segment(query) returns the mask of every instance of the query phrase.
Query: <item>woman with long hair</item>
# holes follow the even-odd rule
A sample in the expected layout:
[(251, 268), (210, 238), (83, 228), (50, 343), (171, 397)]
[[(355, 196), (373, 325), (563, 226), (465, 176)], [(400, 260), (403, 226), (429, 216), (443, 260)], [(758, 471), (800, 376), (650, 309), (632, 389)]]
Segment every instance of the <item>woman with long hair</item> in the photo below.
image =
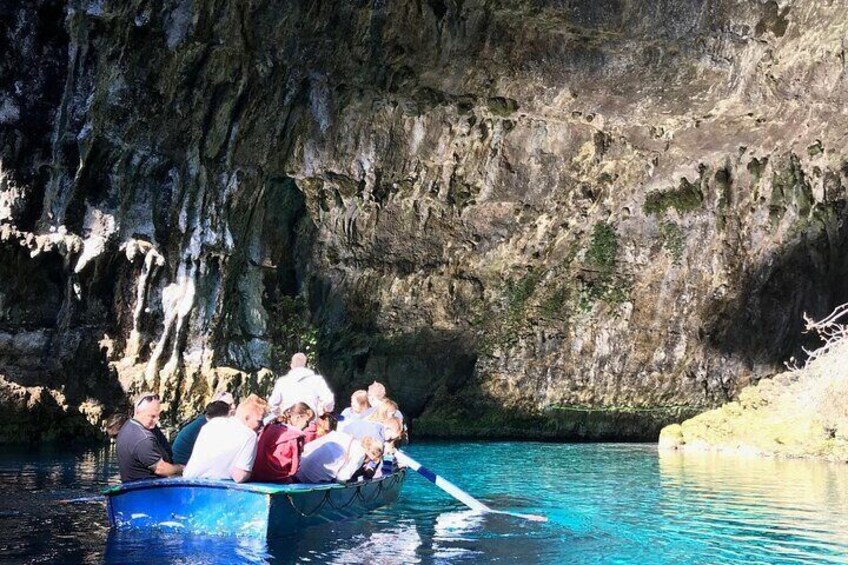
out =
[(388, 399), (384, 399), (382, 402), (366, 419), (368, 421), (384, 423), (393, 418), (395, 418), (399, 408), (398, 404), (392, 400)]
[(259, 438), (255, 463), (253, 469), (252, 480), (258, 482), (278, 482), (285, 483), (292, 482), (295, 474), (299, 469), (304, 445), (306, 438), (303, 431), (315, 417), (314, 412), (304, 402), (297, 402), (280, 413), (277, 420), (264, 428)]

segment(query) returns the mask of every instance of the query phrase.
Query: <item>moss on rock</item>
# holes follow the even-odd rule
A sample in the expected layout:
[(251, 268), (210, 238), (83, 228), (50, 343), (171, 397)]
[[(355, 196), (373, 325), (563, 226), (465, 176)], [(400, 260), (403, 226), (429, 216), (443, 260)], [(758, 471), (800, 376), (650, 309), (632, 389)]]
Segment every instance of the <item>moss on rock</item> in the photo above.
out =
[(704, 196), (701, 187), (701, 179), (693, 183), (682, 177), (678, 187), (665, 190), (652, 191), (647, 194), (643, 208), (646, 215), (664, 215), (669, 209), (673, 209), (682, 215), (699, 209), (703, 206)]

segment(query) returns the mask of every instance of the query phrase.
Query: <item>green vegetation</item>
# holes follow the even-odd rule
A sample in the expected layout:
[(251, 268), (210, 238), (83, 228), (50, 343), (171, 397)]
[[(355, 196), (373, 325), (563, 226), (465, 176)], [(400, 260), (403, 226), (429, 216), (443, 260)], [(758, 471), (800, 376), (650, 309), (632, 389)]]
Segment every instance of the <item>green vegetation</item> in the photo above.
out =
[(594, 226), (588, 251), (585, 257), (590, 261), (600, 270), (604, 272), (611, 272), (615, 269), (616, 257), (618, 250), (618, 236), (613, 226), (607, 222), (598, 222)]
[(660, 233), (662, 240), (663, 246), (672, 257), (675, 265), (680, 265), (683, 256), (686, 242), (686, 238), (681, 227), (677, 224), (667, 220), (660, 225)]
[(311, 322), (306, 302), (302, 296), (293, 297), (282, 294), (269, 310), (270, 318), (269, 330), (271, 346), (270, 351), (272, 367), (276, 369), (284, 369), (288, 366), (289, 360), (294, 353), (301, 351), (305, 353), (309, 359), (310, 364), (315, 364), (318, 341), (318, 330)]
[(618, 236), (613, 226), (607, 222), (599, 222), (594, 226), (586, 256), (588, 274), (584, 277), (579, 300), (580, 310), (589, 311), (595, 302), (602, 300), (612, 305), (618, 305), (628, 300), (631, 284), (628, 278), (616, 272), (617, 256), (619, 247)]
[(508, 285), (508, 311), (511, 318), (521, 314), (527, 301), (533, 294), (540, 280), (541, 276), (537, 270), (532, 269), (515, 283)]
[(510, 98), (498, 97), (492, 97), (487, 100), (487, 106), (490, 112), (495, 115), (501, 117), (507, 117), (515, 113), (519, 107), (518, 102)]
[(788, 206), (793, 205), (796, 209), (799, 217), (807, 217), (811, 210), (814, 200), (811, 187), (807, 181), (800, 162), (797, 156), (792, 154), (786, 167), (781, 170), (775, 170), (772, 179), (772, 191), (769, 203), (769, 216), (772, 227), (776, 226), (784, 216)]
[(579, 437), (597, 439), (610, 439), (655, 437), (663, 426), (693, 415), (695, 411), (690, 407), (665, 406), (647, 407), (613, 406), (584, 407), (576, 406), (554, 406), (544, 411), (518, 406), (491, 406), (485, 399), (475, 398), (469, 394), (459, 393), (461, 399), (445, 399), (437, 404), (437, 408), (426, 413), (415, 421), (415, 432), (417, 436), (432, 437), (461, 437), (494, 439), (513, 438), (546, 439)]
[(647, 215), (662, 215), (672, 208), (682, 214), (697, 210), (702, 207), (704, 198), (700, 179), (695, 183), (689, 182), (686, 178), (682, 178), (678, 188), (670, 188), (666, 190), (656, 190), (647, 194), (643, 210)]
[(543, 300), (540, 305), (542, 314), (547, 318), (555, 318), (567, 314), (568, 308), (568, 301), (571, 295), (570, 288), (566, 285), (562, 285), (554, 288)]
[(484, 354), (490, 354), (497, 345), (510, 345), (517, 341), (520, 329), (526, 318), (527, 304), (535, 292), (540, 282), (542, 274), (538, 269), (531, 269), (518, 280), (507, 282), (504, 289), (504, 294), (506, 301), (506, 310), (502, 316), (489, 312), (481, 312), (479, 317), (472, 321), (472, 325), (480, 326), (484, 331), (480, 345), (480, 352)]
[(573, 262), (580, 253), (580, 247), (575, 243), (560, 264), (548, 269), (537, 267), (530, 268), (518, 278), (505, 282), (502, 292), (503, 300), (501, 309), (484, 307), (469, 323), (477, 329), (480, 338), (478, 350), (482, 355), (490, 354), (498, 348), (507, 348), (517, 342), (531, 325), (539, 324), (563, 330), (576, 308), (588, 311), (599, 301), (615, 306), (629, 300), (632, 282), (628, 276), (617, 272), (619, 247), (619, 238), (612, 224), (603, 221), (595, 224), (585, 251), (583, 264), (576, 269), (572, 268)]
[(755, 158), (750, 161), (747, 166), (747, 170), (752, 177), (751, 187), (752, 197), (755, 201), (758, 197), (759, 189), (759, 185), (768, 163), (768, 158), (765, 156), (762, 160)]

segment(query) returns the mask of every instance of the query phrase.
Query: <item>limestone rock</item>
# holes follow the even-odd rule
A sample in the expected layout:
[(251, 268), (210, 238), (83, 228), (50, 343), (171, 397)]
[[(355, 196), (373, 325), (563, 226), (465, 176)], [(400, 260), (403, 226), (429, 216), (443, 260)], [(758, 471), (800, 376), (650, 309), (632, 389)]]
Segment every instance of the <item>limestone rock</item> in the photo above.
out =
[[(820, 315), (847, 300), (846, 155), (844, 0), (610, 2), (497, 0), (288, 3), (283, 10), (278, 2), (33, 0), (0, 6), (0, 296), (0, 334), (48, 337), (39, 352), (12, 339), (0, 355), (0, 374), (11, 383), (63, 393), (72, 411), (97, 398), (107, 412), (124, 408), (125, 395), (149, 387), (166, 395), (172, 424), (201, 407), (216, 379), (262, 389), (261, 370), (281, 372), (294, 349), (307, 349), (341, 398), (374, 379), (384, 381), (412, 419), (485, 423), (532, 437), (541, 424), (549, 437), (653, 438), (665, 423), (725, 402), (800, 350), (801, 313)], [(241, 376), (221, 378), (222, 367), (233, 367)]]

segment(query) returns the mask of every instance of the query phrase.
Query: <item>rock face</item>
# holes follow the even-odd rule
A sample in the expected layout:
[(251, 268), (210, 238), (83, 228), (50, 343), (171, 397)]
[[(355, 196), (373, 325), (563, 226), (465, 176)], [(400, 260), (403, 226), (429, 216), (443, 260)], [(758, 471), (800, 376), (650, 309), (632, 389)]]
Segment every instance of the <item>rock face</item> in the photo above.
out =
[(714, 451), (782, 457), (813, 457), (848, 463), (848, 407), (844, 400), (848, 392), (848, 341), (803, 369), (783, 373), (741, 390), (738, 400), (704, 413), (682, 423), (670, 425), (661, 431), (659, 445), (661, 449), (688, 451)]
[(342, 396), (375, 378), (384, 381), (421, 432), (636, 439), (654, 436), (662, 424), (733, 398), (740, 388), (774, 369), (798, 348), (802, 312), (820, 315), (848, 299), (846, 212), (848, 101), (843, 1), (605, 0), (294, 2), (202, 0), (14, 0), (0, 5), (0, 294), (0, 397), (20, 415), (43, 414), (7, 435), (36, 433), (64, 419), (95, 424), (130, 392), (150, 387), (164, 395), (172, 421), (194, 412), (217, 389), (266, 391), (292, 349), (312, 347), (319, 367)]

